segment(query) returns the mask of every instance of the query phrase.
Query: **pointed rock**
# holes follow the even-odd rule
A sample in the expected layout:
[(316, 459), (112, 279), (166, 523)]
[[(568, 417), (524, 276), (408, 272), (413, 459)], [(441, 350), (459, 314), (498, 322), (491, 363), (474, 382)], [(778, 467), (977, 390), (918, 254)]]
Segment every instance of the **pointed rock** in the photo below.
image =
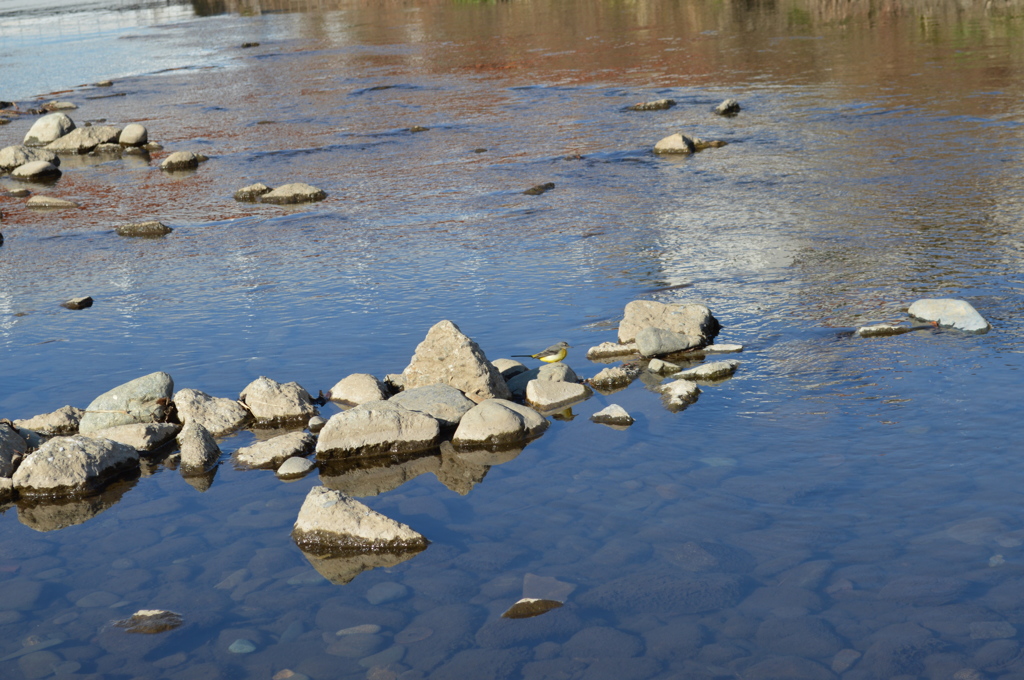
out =
[(417, 552), (427, 547), (427, 540), (408, 526), (374, 511), (365, 505), (337, 491), (321, 486), (310, 490), (300, 510), (291, 535), (301, 550), (318, 556), (347, 555), (367, 553), (394, 553)]
[(478, 345), (462, 333), (454, 323), (445, 319), (432, 327), (423, 342), (418, 345), (409, 366), (402, 372), (406, 389), (438, 383), (450, 385), (464, 392), (467, 397), (477, 403), (493, 398), (506, 399), (511, 396), (508, 387), (498, 371), (488, 360)]
[(596, 423), (605, 424), (615, 426), (629, 426), (635, 422), (625, 409), (616, 404), (612, 404), (591, 416), (591, 420)]
[(221, 452), (213, 437), (205, 428), (194, 421), (190, 421), (182, 429), (177, 438), (180, 449), (180, 471), (183, 476), (203, 476), (215, 467), (220, 456)]

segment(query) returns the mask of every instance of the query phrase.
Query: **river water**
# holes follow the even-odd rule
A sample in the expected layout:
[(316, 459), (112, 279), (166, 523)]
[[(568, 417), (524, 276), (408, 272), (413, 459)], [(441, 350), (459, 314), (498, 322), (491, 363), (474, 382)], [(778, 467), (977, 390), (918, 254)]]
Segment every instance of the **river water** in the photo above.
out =
[[(141, 375), (162, 369), (182, 387), (233, 397), (260, 374), (324, 392), (348, 373), (400, 373), (431, 324), (451, 318), (493, 359), (570, 341), (569, 364), (584, 378), (604, 367), (584, 359), (585, 348), (612, 339), (624, 305), (633, 299), (706, 303), (724, 326), (718, 340), (745, 344), (735, 378), (703, 388), (699, 401), (681, 412), (667, 411), (648, 381), (585, 401), (517, 455), (471, 460), (432, 456), (329, 481), (424, 534), (432, 544), (413, 559), (335, 585), (319, 574), (288, 536), (295, 514), (318, 475), (284, 485), (269, 472), (235, 470), (229, 454), (262, 434), (245, 431), (219, 442), (226, 456), (207, 490), (194, 488), (162, 463), (147, 465), (142, 477), (65, 510), (9, 506), (0, 518), (0, 675), (5, 678), (466, 678), (1020, 679), (1024, 592), (1021, 440), (1024, 179), (1024, 15), (1019, 8), (860, 4), (528, 0), (505, 2), (116, 3), (0, 2), (0, 97), (28, 108), (53, 99), (74, 102), (74, 121), (142, 122), (165, 148), (151, 161), (66, 159), (60, 181), (35, 191), (76, 200), (76, 211), (31, 211), (21, 199), (0, 194), (0, 417), (23, 418), (75, 404)], [(904, 318), (907, 305), (925, 296), (966, 298), (994, 325), (987, 335), (935, 329), (875, 340), (850, 335), (856, 325)], [(231, 193), (254, 182), (310, 182), (329, 193), (322, 203), (293, 208), (236, 203)], [(158, 636), (130, 635), (110, 624), (139, 609), (176, 610), (186, 625)], [(652, 144), (677, 130), (729, 143), (684, 159), (653, 156)], [(509, 621), (499, 615), (525, 594), (558, 597), (566, 606), (535, 618)], [(211, 158), (192, 174), (167, 176), (156, 166), (174, 150), (200, 151)], [(175, 229), (160, 240), (121, 239), (114, 226), (157, 218)], [(621, 432), (588, 421), (610, 402), (624, 406), (638, 422)], [(0, 146), (19, 143), (34, 117), (21, 115), (0, 128)], [(668, 96), (673, 109), (639, 113), (625, 107)], [(744, 107), (734, 119), (710, 113), (727, 96)], [(91, 309), (73, 312), (58, 305), (79, 294), (96, 299)], [(538, 197), (521, 192), (544, 181), (556, 188)]]

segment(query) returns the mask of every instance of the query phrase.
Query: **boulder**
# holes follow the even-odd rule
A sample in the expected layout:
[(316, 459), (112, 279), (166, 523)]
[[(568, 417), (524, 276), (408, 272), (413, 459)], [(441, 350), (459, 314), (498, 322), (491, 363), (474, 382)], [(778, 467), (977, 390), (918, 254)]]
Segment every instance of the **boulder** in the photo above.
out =
[(680, 379), (669, 383), (662, 387), (662, 393), (670, 407), (683, 407), (695, 401), (700, 393), (699, 387), (694, 383), (688, 380)]
[(45, 435), (70, 435), (78, 432), (80, 420), (84, 414), (83, 410), (67, 405), (53, 412), (36, 416), (32, 418), (14, 420), (14, 425), (19, 428), (27, 428)]
[(908, 310), (909, 314), (916, 318), (928, 321), (935, 321), (941, 326), (951, 326), (960, 330), (979, 333), (988, 331), (991, 326), (967, 301), (956, 299), (922, 299), (914, 302)]
[(45, 161), (55, 166), (60, 166), (60, 161), (59, 157), (56, 153), (44, 149), (27, 147), (22, 145), (7, 146), (6, 148), (0, 150), (0, 171), (8, 171), (31, 162), (38, 161)]
[(270, 192), (271, 188), (261, 183), (256, 183), (242, 188), (236, 191), (233, 196), (234, 200), (242, 202), (256, 202), (262, 196)]
[(5, 422), (0, 422), (0, 478), (7, 478), (11, 477), (15, 469), (27, 451), (27, 441), (13, 428)]
[(521, 399), (526, 398), (527, 386), (531, 381), (538, 380), (552, 382), (580, 383), (580, 379), (568, 365), (562, 362), (550, 364), (543, 364), (539, 367), (517, 374), (507, 383), (509, 389), (516, 398)]
[(441, 435), (439, 422), (435, 418), (420, 412), (407, 410), (396, 404), (382, 401), (368, 403), (347, 411), (333, 415), (321, 431), (316, 446), (317, 459), (325, 459), (386, 454), (402, 454), (427, 450), (437, 445)]
[(627, 108), (632, 111), (647, 111), (666, 110), (676, 105), (675, 99), (661, 99), (657, 100), (635, 104)]
[(13, 476), (14, 486), (22, 497), (54, 497), (84, 495), (98, 490), (104, 483), (122, 473), (138, 468), (139, 455), (135, 448), (106, 439), (95, 439), (79, 435), (67, 437), (56, 437), (48, 441), (33, 453), (25, 457)]
[(327, 195), (323, 190), (304, 183), (290, 183), (261, 195), (259, 199), (260, 203), (277, 204), (294, 204), (316, 202), (323, 200)]
[(715, 114), (723, 116), (734, 116), (740, 112), (741, 108), (739, 102), (731, 97), (723, 101), (715, 107), (714, 112)]
[(586, 358), (591, 361), (612, 358), (638, 353), (638, 349), (635, 342), (621, 343), (606, 342), (591, 348), (587, 351)]
[(59, 168), (50, 162), (43, 160), (36, 160), (17, 167), (11, 173), (12, 177), (16, 179), (29, 181), (54, 179), (60, 176), (61, 172)]
[(52, 113), (37, 120), (26, 134), (23, 142), (24, 146), (45, 146), (74, 130), (76, 126), (66, 114), (60, 113)]
[(736, 360), (724, 360), (704, 364), (677, 373), (672, 377), (679, 379), (709, 381), (720, 380), (732, 376), (739, 367), (740, 362)]
[(76, 202), (69, 200), (55, 197), (40, 195), (34, 195), (27, 200), (26, 205), (29, 208), (42, 209), (70, 209), (81, 207)]
[(201, 425), (216, 437), (225, 435), (241, 428), (252, 416), (248, 409), (238, 401), (225, 398), (213, 397), (198, 390), (186, 388), (177, 392), (173, 398), (179, 420), (184, 423), (194, 421)]
[(138, 223), (134, 223), (121, 225), (116, 228), (116, 233), (121, 236), (128, 237), (154, 238), (163, 236), (172, 232), (173, 229), (158, 221), (153, 220)]
[(648, 327), (660, 328), (689, 337), (693, 347), (708, 345), (718, 333), (720, 325), (707, 307), (701, 304), (666, 304), (653, 301), (636, 300), (627, 304), (624, 311), (624, 317), (619, 326), (618, 333), (619, 343), (627, 343), (635, 340), (638, 332)]
[(531, 406), (540, 411), (550, 411), (557, 410), (586, 399), (592, 395), (590, 388), (584, 384), (557, 381), (533, 380), (527, 384), (526, 393), (526, 400)]
[(523, 441), (540, 435), (549, 425), (548, 421), (533, 409), (502, 399), (490, 399), (480, 403), (464, 415), (452, 439), (452, 444), (458, 448), (494, 448), (509, 447), (519, 444)]
[(418, 345), (410, 363), (402, 373), (405, 389), (440, 383), (455, 387), (476, 403), (493, 398), (507, 398), (511, 396), (508, 387), (498, 371), (488, 360), (477, 344), (462, 333), (453, 322), (445, 320), (436, 324), (431, 328), (423, 342)]
[(332, 401), (336, 401), (354, 405), (361, 404), (365, 402), (385, 400), (389, 395), (389, 390), (382, 382), (372, 375), (357, 373), (343, 378), (328, 391), (328, 398)]
[(57, 153), (74, 154), (79, 155), (88, 153), (101, 144), (116, 143), (121, 133), (121, 129), (113, 126), (87, 126), (89, 127), (77, 128), (45, 146), (49, 150)]
[(202, 161), (207, 160), (205, 156), (187, 151), (178, 151), (170, 154), (161, 164), (161, 170), (170, 172), (196, 169)]
[(122, 146), (127, 146), (136, 147), (144, 145), (148, 142), (148, 132), (144, 125), (136, 123), (132, 123), (124, 127), (118, 139), (118, 143)]
[(628, 426), (635, 422), (625, 409), (616, 404), (612, 404), (601, 410), (591, 416), (591, 420), (596, 423), (605, 424), (615, 426)]
[(293, 539), (303, 551), (320, 557), (345, 555), (418, 552), (426, 548), (428, 543), (424, 537), (407, 526), (374, 511), (365, 505), (337, 491), (321, 486), (310, 489), (300, 510), (292, 532)]
[(696, 152), (696, 147), (693, 138), (687, 135), (677, 133), (659, 140), (656, 144), (653, 150), (655, 154), (665, 154), (688, 155)]
[(389, 399), (389, 403), (396, 404), (408, 410), (424, 413), (438, 420), (442, 428), (455, 428), (461, 420), (465, 413), (474, 407), (475, 403), (464, 395), (461, 391), (449, 385), (436, 384), (413, 388), (402, 392)]
[(136, 424), (120, 425), (92, 432), (90, 436), (94, 438), (103, 438), (133, 447), (140, 452), (151, 452), (174, 437), (182, 429), (180, 425), (173, 423), (138, 423)]
[(646, 327), (636, 333), (636, 342), (640, 355), (646, 357), (653, 357), (670, 354), (690, 349), (696, 346), (691, 338), (682, 334), (656, 327)]
[(295, 382), (281, 384), (269, 378), (261, 376), (243, 389), (239, 399), (250, 411), (258, 423), (278, 425), (300, 422), (305, 423), (312, 416), (319, 414), (308, 392)]
[(307, 456), (313, 449), (317, 440), (314, 435), (299, 431), (282, 435), (244, 447), (238, 449), (234, 454), (234, 458), (237, 463), (245, 467), (269, 469), (276, 469), (289, 458)]
[(185, 476), (203, 476), (217, 465), (221, 452), (212, 435), (201, 425), (194, 421), (190, 421), (183, 426), (177, 437), (177, 441), (180, 448), (180, 473)]
[(164, 421), (173, 391), (173, 379), (165, 372), (156, 372), (128, 382), (98, 396), (89, 404), (79, 426), (79, 431), (84, 434), (119, 425), (159, 422)]
[(293, 479), (303, 476), (315, 468), (315, 464), (311, 461), (305, 458), (297, 457), (287, 458), (276, 470), (276, 474), (279, 478), (286, 479)]

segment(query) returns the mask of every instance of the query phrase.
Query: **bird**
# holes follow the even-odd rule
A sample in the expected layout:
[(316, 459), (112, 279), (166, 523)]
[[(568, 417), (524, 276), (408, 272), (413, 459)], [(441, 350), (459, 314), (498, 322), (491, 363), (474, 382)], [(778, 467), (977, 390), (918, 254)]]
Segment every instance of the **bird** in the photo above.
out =
[(567, 342), (561, 341), (535, 354), (527, 355), (510, 355), (514, 357), (525, 357), (534, 358), (546, 363), (554, 363), (562, 361), (567, 356), (567, 349), (571, 347)]

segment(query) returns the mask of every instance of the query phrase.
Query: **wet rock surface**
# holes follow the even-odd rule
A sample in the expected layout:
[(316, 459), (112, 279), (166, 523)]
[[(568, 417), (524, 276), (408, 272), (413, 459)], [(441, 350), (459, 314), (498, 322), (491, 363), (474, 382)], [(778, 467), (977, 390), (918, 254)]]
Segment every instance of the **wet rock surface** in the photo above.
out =
[(629, 111), (649, 111), (666, 110), (675, 106), (676, 104), (675, 100), (671, 99), (660, 99), (647, 102), (638, 103), (629, 107)]
[(618, 426), (628, 426), (633, 424), (634, 420), (624, 408), (616, 404), (612, 404), (595, 413), (590, 418), (596, 423)]
[(735, 373), (739, 366), (739, 361), (735, 360), (722, 360), (703, 364), (699, 366), (676, 373), (672, 377), (677, 379), (709, 381), (720, 380), (730, 377)]
[(262, 183), (256, 183), (242, 188), (238, 190), (233, 194), (233, 198), (237, 201), (244, 202), (257, 202), (260, 197), (270, 192), (271, 188)]
[(716, 106), (714, 110), (715, 114), (728, 117), (737, 115), (741, 109), (740, 103), (736, 99), (728, 98)]
[(30, 197), (26, 203), (26, 207), (40, 209), (69, 209), (80, 208), (79, 204), (71, 200), (58, 197), (39, 195), (35, 195)]
[(115, 231), (118, 235), (128, 237), (151, 238), (156, 238), (171, 233), (173, 229), (158, 221), (152, 220), (143, 222), (125, 224), (117, 227)]
[(336, 491), (323, 487), (315, 487), (307, 494), (292, 531), (293, 538), (303, 551), (319, 556), (346, 555), (368, 553), (395, 553), (418, 552), (428, 547), (426, 539), (409, 527), (375, 512), (363, 504)]
[(22, 143), (26, 146), (44, 146), (73, 131), (76, 127), (73, 121), (65, 114), (57, 112), (44, 116), (35, 122), (26, 134)]

